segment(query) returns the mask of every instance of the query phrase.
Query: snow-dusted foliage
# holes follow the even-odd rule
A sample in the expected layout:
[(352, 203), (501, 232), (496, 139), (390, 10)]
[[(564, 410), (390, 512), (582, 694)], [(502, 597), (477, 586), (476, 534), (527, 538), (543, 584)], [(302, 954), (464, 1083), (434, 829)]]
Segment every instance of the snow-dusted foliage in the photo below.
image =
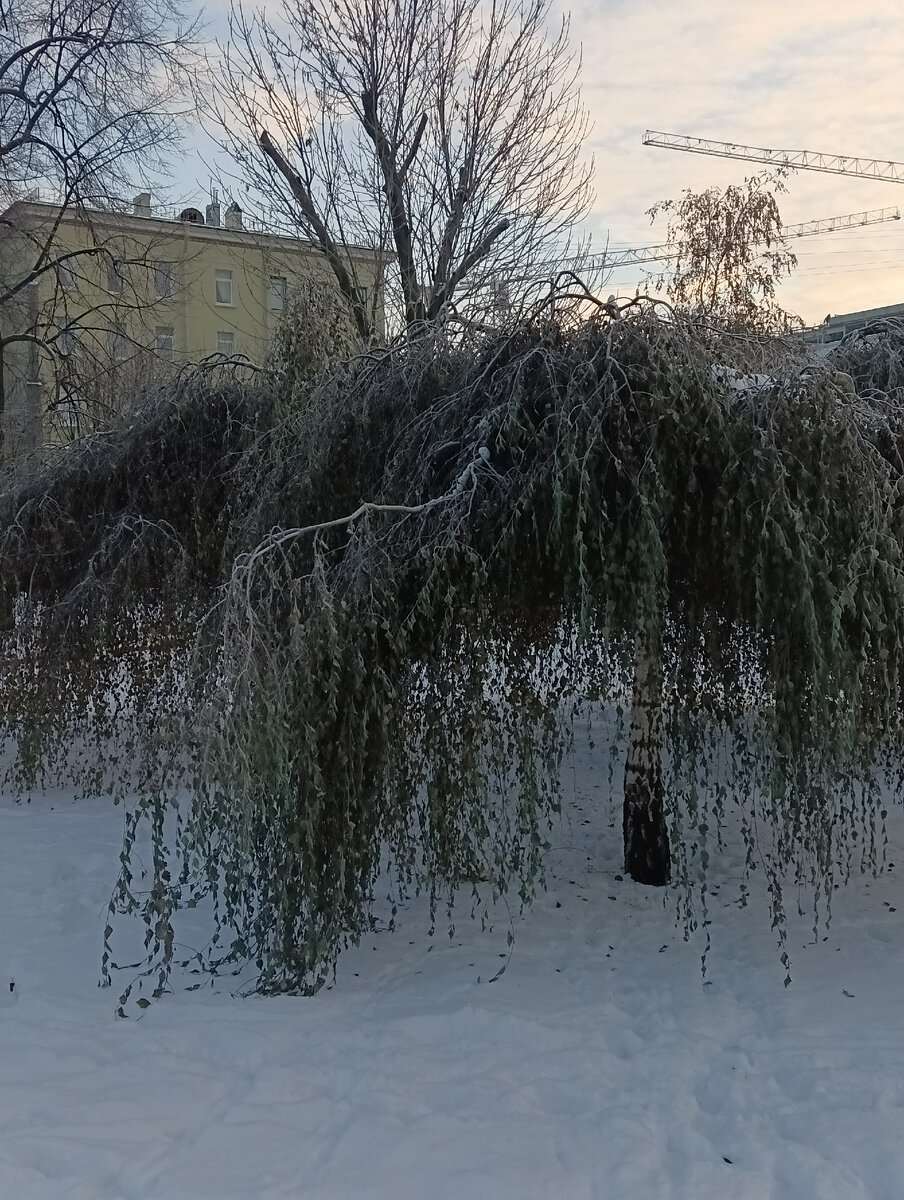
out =
[[(738, 804), (750, 868), (765, 866), (778, 926), (788, 871), (828, 899), (837, 868), (877, 860), (878, 772), (899, 745), (904, 637), (899, 396), (855, 384), (834, 366), (806, 365), (763, 343), (764, 386), (732, 387), (756, 357), (756, 344), (697, 326), (645, 301), (580, 317), (564, 294), (529, 321), (486, 338), (433, 327), (294, 389), (289, 409), (265, 394), (197, 385), (158, 405), (128, 435), (83, 447), (0, 498), (0, 571), (11, 629), (2, 639), (2, 721), (23, 747), (18, 771), (45, 769), (79, 730), (92, 763), (113, 752), (141, 760), (143, 799), (129, 826), (113, 908), (139, 912), (146, 921), (148, 964), (165, 988), (174, 960), (176, 912), (213, 897), (220, 936), (205, 965), (252, 960), (266, 991), (317, 987), (345, 942), (370, 927), (376, 888), (452, 897), (464, 880), (490, 897), (514, 889), (528, 902), (542, 876), (546, 820), (555, 806), (570, 713), (587, 699), (625, 703), (639, 656), (653, 654), (661, 721), (645, 723), (646, 739), (661, 738), (660, 784), (674, 876), (684, 886), (690, 924), (726, 803)], [(147, 880), (137, 880), (133, 838), (139, 821), (148, 821), (155, 848)]]

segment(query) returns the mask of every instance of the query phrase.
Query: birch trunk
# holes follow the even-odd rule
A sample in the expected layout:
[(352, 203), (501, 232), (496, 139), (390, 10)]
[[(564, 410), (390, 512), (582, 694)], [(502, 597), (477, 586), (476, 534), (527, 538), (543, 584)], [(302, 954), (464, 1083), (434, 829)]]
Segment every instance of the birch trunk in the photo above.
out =
[(662, 710), (662, 657), (658, 645), (650, 645), (638, 639), (635, 651), (635, 674), (631, 731), (625, 770), (623, 822), (626, 873), (637, 882), (657, 886), (668, 884), (670, 876), (670, 851), (664, 811), (661, 758), (663, 717)]

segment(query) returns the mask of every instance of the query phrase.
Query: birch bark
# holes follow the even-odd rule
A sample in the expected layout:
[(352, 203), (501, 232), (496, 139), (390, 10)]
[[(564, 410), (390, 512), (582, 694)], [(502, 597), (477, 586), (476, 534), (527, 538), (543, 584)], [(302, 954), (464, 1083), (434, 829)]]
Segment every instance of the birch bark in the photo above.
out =
[(661, 648), (657, 640), (647, 641), (638, 637), (635, 649), (635, 673), (630, 737), (625, 770), (623, 824), (626, 874), (638, 882), (661, 887), (669, 882), (671, 865), (669, 841), (664, 809), (661, 759), (663, 718), (663, 674)]

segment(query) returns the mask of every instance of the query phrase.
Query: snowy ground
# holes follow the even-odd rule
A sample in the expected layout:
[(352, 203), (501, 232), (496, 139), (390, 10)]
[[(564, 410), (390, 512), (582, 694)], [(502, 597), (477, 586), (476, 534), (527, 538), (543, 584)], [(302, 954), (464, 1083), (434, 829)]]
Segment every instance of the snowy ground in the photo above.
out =
[[(485, 935), (463, 919), (453, 938), (427, 939), (422, 911), (412, 911), (395, 934), (381, 934), (343, 957), (336, 986), (309, 999), (235, 999), (226, 992), (181, 992), (151, 1006), (138, 1021), (114, 1018), (115, 993), (96, 988), (104, 914), (117, 864), (123, 814), (104, 799), (74, 804), (64, 793), (38, 797), (28, 807), (0, 797), (0, 1197), (15, 1200), (175, 1200), (314, 1197), (318, 1200), (767, 1200), (886, 1200), (904, 1195), (904, 899), (897, 869), (878, 879), (857, 879), (838, 897), (828, 940), (815, 942), (805, 920), (791, 929), (794, 983), (786, 991), (766, 913), (735, 906), (738, 862), (722, 861), (707, 981), (700, 974), (700, 942), (684, 943), (674, 924), (674, 901), (618, 878), (617, 821), (611, 829), (604, 774), (578, 769), (570, 818), (550, 857), (550, 889), (524, 918), (515, 918), (515, 952), (499, 980), (487, 982), (507, 957), (507, 920)], [(890, 858), (904, 874), (904, 817), (893, 813)]]

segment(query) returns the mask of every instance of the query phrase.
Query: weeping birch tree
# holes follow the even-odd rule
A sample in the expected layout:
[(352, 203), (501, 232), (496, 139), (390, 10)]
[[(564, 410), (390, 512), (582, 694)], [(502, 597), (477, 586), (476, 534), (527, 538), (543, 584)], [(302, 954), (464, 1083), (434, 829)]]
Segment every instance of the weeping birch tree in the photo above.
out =
[[(779, 938), (787, 879), (825, 905), (850, 869), (880, 866), (883, 773), (900, 774), (904, 664), (904, 439), (900, 329), (829, 363), (791, 364), (767, 386), (739, 386), (732, 358), (738, 343), (645, 300), (568, 321), (568, 305), (591, 302), (558, 290), (553, 321), (546, 306), (507, 331), (454, 337), (435, 325), (309, 382), (288, 412), (268, 390), (187, 379), (123, 433), (80, 446), (0, 496), (0, 581), (14, 627), (0, 636), (0, 726), (19, 748), (10, 779), (24, 788), (72, 765), (73, 746), (89, 758), (91, 789), (110, 777), (121, 792), (134, 792), (105, 940), (104, 980), (115, 978), (116, 926), (130, 914), (144, 921), (149, 985), (159, 996), (182, 970), (240, 970), (251, 962), (261, 991), (314, 990), (328, 977), (343, 947), (372, 927), (384, 895), (396, 903), (421, 888), (438, 904), (473, 888), (481, 905), (513, 892), (526, 905), (542, 882), (544, 849), (560, 797), (562, 758), (575, 705), (635, 691), (635, 810), (627, 812), (629, 862), (640, 879), (663, 861), (663, 829), (673, 881), (688, 897), (703, 890), (729, 809), (742, 832), (748, 872), (764, 871)], [(182, 909), (206, 910), (215, 926), (208, 950), (182, 953)]]
[(687, 188), (677, 200), (661, 200), (647, 211), (653, 222), (662, 217), (666, 222), (666, 242), (672, 255), (668, 268), (656, 280), (657, 286), (665, 290), (672, 303), (685, 314), (731, 326), (744, 333), (758, 335), (781, 335), (801, 326), (800, 320), (777, 304), (777, 288), (796, 266), (798, 260), (787, 244), (777, 198), (785, 189), (783, 172), (765, 171), (745, 179), (743, 183), (695, 192)]

